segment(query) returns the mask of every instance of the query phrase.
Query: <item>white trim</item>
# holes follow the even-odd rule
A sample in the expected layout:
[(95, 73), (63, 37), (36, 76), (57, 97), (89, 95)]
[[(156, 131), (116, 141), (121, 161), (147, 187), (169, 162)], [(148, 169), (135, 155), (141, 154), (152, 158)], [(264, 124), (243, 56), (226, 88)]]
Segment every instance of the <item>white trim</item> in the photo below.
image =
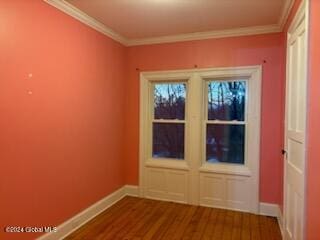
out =
[(122, 44), (125, 46), (132, 46), (153, 44), (166, 43), (208, 39), (221, 38), (254, 35), (272, 33), (282, 32), (284, 26), (287, 20), (294, 1), (292, 0), (286, 0), (277, 24), (258, 26), (246, 27), (212, 31), (190, 33), (165, 36), (150, 38), (133, 39), (129, 39), (121, 35), (82, 11), (64, 0), (42, 0), (44, 1), (76, 19), (101, 33)]
[[(302, 1), (291, 23), (288, 29), (288, 34), (291, 34), (292, 36), (292, 30), (293, 32), (304, 18), (308, 23), (308, 0), (302, 0)], [(309, 28), (306, 28), (306, 32), (308, 29)]]
[(190, 168), (186, 162), (184, 161), (172, 159), (168, 160), (169, 159), (164, 159), (158, 158), (157, 161), (149, 160), (148, 159), (145, 163), (145, 166), (149, 167), (153, 167), (171, 169), (188, 170), (190, 170)]
[[(162, 74), (167, 74), (169, 75), (165, 77), (169, 80), (176, 79), (183, 79), (187, 80), (188, 78), (192, 76), (193, 73), (196, 73), (201, 72), (201, 76), (205, 77), (206, 78), (225, 77), (225, 78), (229, 77), (233, 77), (235, 75), (244, 77), (248, 76), (248, 72), (252, 71), (257, 70), (261, 71), (261, 65), (253, 65), (251, 66), (229, 67), (204, 68), (190, 69), (169, 70), (155, 71), (145, 71), (140, 73), (140, 78), (144, 77), (151, 81), (156, 81), (163, 80), (163, 76), (160, 77), (157, 75)], [(226, 73), (226, 71), (230, 71), (228, 70), (233, 69), (232, 73)], [(216, 73), (212, 74), (213, 70)]]
[(127, 196), (129, 196), (138, 197), (139, 195), (139, 190), (138, 186), (134, 185), (126, 185), (125, 188), (125, 192)]
[(92, 17), (91, 17), (71, 4), (67, 2), (64, 0), (43, 0), (47, 3), (53, 6), (76, 19), (92, 28), (101, 33), (120, 43), (124, 45), (127, 45), (127, 39), (122, 36), (106, 26)]
[(53, 240), (62, 239), (73, 232), (104, 211), (126, 196), (138, 196), (138, 186), (125, 185), (119, 189), (87, 208), (82, 211), (73, 217), (61, 224), (57, 228), (57, 232), (53, 232), (47, 233), (39, 237), (37, 240)]
[(278, 210), (278, 214), (277, 218), (279, 227), (283, 238), (284, 238), (284, 227), (283, 222), (284, 224), (283, 219), (283, 215), (281, 210), (279, 206)]
[(277, 24), (273, 25), (269, 25), (238, 28), (212, 31), (191, 33), (175, 35), (156, 37), (152, 38), (134, 39), (128, 41), (128, 46), (146, 45), (151, 44), (178, 42), (197, 40), (213, 39), (218, 38), (222, 38), (242, 36), (256, 35), (260, 34), (275, 33), (283, 31)]
[[(183, 196), (185, 202), (196, 205), (200, 205), (200, 200), (196, 192), (199, 187), (198, 178), (199, 180), (199, 174), (204, 173), (209, 174), (214, 173), (245, 176), (249, 178), (250, 192), (250, 201), (248, 205), (250, 212), (259, 213), (259, 161), (255, 161), (260, 157), (260, 145), (256, 148), (250, 148), (249, 157), (251, 160), (247, 162), (245, 166), (227, 165), (220, 165), (219, 169), (207, 167), (208, 165), (190, 160), (192, 159), (202, 158), (203, 152), (200, 152), (201, 156), (195, 156), (191, 157), (190, 152), (192, 147), (189, 141), (192, 137), (186, 137), (186, 146), (190, 145), (186, 149), (185, 161), (180, 162), (171, 160), (170, 162), (162, 160), (160, 161), (150, 159), (150, 127), (149, 123), (150, 119), (150, 90), (150, 85), (154, 81), (168, 81), (183, 80), (193, 85), (195, 89), (191, 91), (189, 89), (187, 97), (189, 100), (190, 95), (198, 94), (194, 101), (201, 100), (195, 105), (190, 106), (194, 109), (198, 109), (199, 103), (202, 107), (202, 99), (203, 93), (199, 95), (198, 90), (202, 88), (200, 83), (196, 82), (209, 78), (218, 79), (216, 78), (244, 77), (252, 79), (249, 88), (256, 89), (249, 98), (256, 99), (251, 102), (249, 119), (253, 130), (248, 136), (248, 142), (260, 143), (260, 119), (262, 68), (259, 64), (255, 66), (215, 68), (193, 69), (162, 71), (140, 72), (140, 130), (139, 137), (139, 171), (140, 197), (151, 196), (147, 186), (151, 181), (147, 177), (150, 167), (157, 168), (157, 172), (161, 168), (162, 176), (167, 176), (166, 169), (184, 171), (183, 174), (187, 175), (187, 179), (183, 186), (188, 185), (187, 189)], [(193, 133), (193, 140), (197, 142), (202, 142), (201, 138), (202, 134), (198, 134), (204, 130), (192, 128)], [(202, 113), (193, 113), (193, 117), (187, 114), (186, 117), (190, 121), (202, 121)], [(186, 128), (186, 135), (190, 134), (191, 128)], [(163, 189), (162, 198), (169, 198), (163, 194), (168, 194)], [(193, 150), (197, 152), (195, 155), (199, 155), (199, 150)], [(198, 126), (197, 123), (192, 126)], [(187, 112), (191, 109), (187, 108)], [(159, 191), (154, 189), (151, 191)]]
[(278, 217), (280, 208), (279, 207), (277, 204), (266, 203), (264, 202), (260, 202), (260, 209), (259, 214), (262, 215), (267, 216)]
[(283, 30), (284, 27), (288, 19), (290, 13), (292, 9), (294, 2), (294, 0), (285, 0), (285, 1), (280, 18), (279, 19), (278, 25), (281, 30)]
[(246, 166), (239, 166), (235, 164), (223, 164), (223, 163), (212, 165), (213, 164), (204, 163), (199, 169), (200, 172), (207, 173), (214, 173), (229, 174), (241, 176), (245, 176), (249, 177), (252, 175), (252, 171)]

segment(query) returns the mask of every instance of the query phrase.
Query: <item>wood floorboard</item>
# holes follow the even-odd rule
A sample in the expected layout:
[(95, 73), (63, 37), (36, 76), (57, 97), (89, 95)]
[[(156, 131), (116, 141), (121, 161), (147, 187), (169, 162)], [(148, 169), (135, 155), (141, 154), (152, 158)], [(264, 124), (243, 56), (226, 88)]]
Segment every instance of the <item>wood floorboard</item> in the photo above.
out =
[(164, 224), (171, 218), (169, 217), (173, 217), (174, 210), (175, 204), (173, 203), (168, 203), (164, 208), (163, 214), (158, 217), (152, 222), (150, 227), (149, 227), (147, 232), (143, 235), (142, 239), (145, 240), (151, 240), (155, 238), (156, 238), (156, 234), (158, 230), (161, 230), (162, 225), (166, 225)]
[(249, 240), (251, 239), (250, 224), (250, 214), (248, 213), (243, 213), (242, 216), (242, 223), (241, 236), (241, 240)]
[(211, 209), (206, 207), (205, 207), (202, 215), (199, 222), (198, 223), (197, 227), (196, 227), (191, 239), (193, 240), (197, 240), (201, 239), (205, 229), (208, 223), (211, 212)]
[(213, 234), (211, 239), (217, 240), (221, 240), (223, 236), (224, 221), (226, 214), (226, 210), (222, 209), (219, 209), (219, 211), (217, 221), (215, 225)]
[(114, 236), (117, 232), (128, 224), (128, 220), (130, 219), (130, 216), (135, 215), (140, 209), (144, 209), (144, 201), (141, 199), (139, 199), (135, 205), (128, 209), (124, 211), (124, 213), (116, 219), (107, 227), (104, 230), (96, 239), (98, 240), (109, 239), (114, 239)]
[(120, 216), (122, 212), (126, 211), (129, 207), (137, 201), (137, 199), (129, 197), (125, 197), (127, 198), (122, 199), (114, 205), (103, 212), (93, 219), (87, 223), (82, 227), (64, 239), (66, 239), (66, 240), (70, 239), (75, 240), (82, 240), (84, 235), (88, 239), (97, 237), (99, 233), (104, 231), (105, 227), (109, 225), (113, 220)]
[(222, 240), (232, 240), (232, 231), (233, 227), (234, 219), (235, 212), (233, 211), (227, 211), (226, 213), (225, 220), (223, 226), (223, 236)]
[(177, 230), (181, 225), (188, 212), (188, 209), (190, 212), (190, 210), (189, 206), (183, 204), (179, 204), (179, 206), (178, 213), (176, 217), (170, 226), (164, 234), (165, 235), (161, 238), (164, 239), (174, 239), (175, 232), (177, 231)]
[(251, 214), (250, 217), (250, 221), (251, 235), (251, 239), (257, 240), (261, 240), (260, 234), (259, 221), (259, 216)]
[[(156, 210), (153, 215), (151, 215), (149, 219), (146, 221), (144, 221), (144, 223), (142, 227), (139, 230), (133, 237), (132, 239), (136, 240), (141, 239), (150, 231), (154, 231), (155, 227), (156, 229), (155, 224), (158, 224), (161, 219), (161, 216), (165, 214), (166, 211), (168, 211), (168, 208), (171, 208), (171, 204), (173, 203), (159, 202), (158, 206), (156, 206)], [(151, 234), (150, 232), (149, 235)]]
[(204, 230), (204, 232), (201, 238), (203, 240), (208, 240), (212, 239), (212, 237), (217, 220), (219, 211), (219, 209), (209, 208), (207, 209), (210, 209), (210, 215), (208, 221)]
[(275, 231), (271, 231), (271, 239), (274, 240), (280, 240), (282, 239), (281, 234), (280, 228), (278, 226), (277, 219), (275, 218), (270, 218), (269, 216), (270, 228), (268, 228), (273, 230)]
[(191, 220), (185, 229), (184, 233), (182, 237), (183, 240), (189, 240), (191, 239), (193, 234), (196, 230), (197, 227), (200, 223), (201, 217), (202, 219), (203, 213), (205, 208), (203, 207), (197, 207), (197, 210), (192, 217)]
[(124, 237), (128, 232), (133, 231), (137, 228), (135, 227), (139, 227), (139, 224), (137, 223), (141, 223), (143, 220), (143, 219), (147, 217), (154, 208), (154, 206), (156, 202), (152, 200), (145, 199), (144, 202), (145, 202), (145, 206), (142, 212), (140, 208), (136, 215), (133, 215), (129, 217), (128, 222), (120, 231), (119, 230), (115, 236), (114, 236), (113, 240), (117, 240), (124, 239)]
[(198, 208), (194, 206), (190, 206), (190, 207), (187, 211), (187, 213), (184, 218), (180, 225), (176, 228), (176, 231), (175, 231), (173, 236), (172, 237), (173, 240), (177, 240), (182, 238), (185, 231), (188, 225), (191, 220), (197, 209)]
[(272, 235), (271, 237), (269, 230), (270, 224), (267, 218), (263, 216), (259, 216), (259, 221), (261, 237), (261, 240), (270, 240), (272, 239)]
[(232, 230), (231, 239), (234, 240), (241, 240), (241, 234), (242, 220), (242, 216), (243, 216), (241, 212), (234, 212), (234, 218)]
[[(174, 207), (171, 215), (166, 218), (156, 232), (152, 237), (152, 240), (161, 240), (164, 236), (173, 223), (177, 217), (179, 213), (180, 212), (181, 212), (183, 204), (178, 204), (174, 203)], [(164, 239), (166, 239), (165, 237)]]
[(281, 233), (276, 218), (256, 215), (252, 214), (222, 209), (211, 208), (161, 201), (131, 197), (125, 197), (111, 207), (100, 214), (64, 239), (69, 240), (170, 240), (186, 240), (188, 239), (199, 240), (282, 240)]

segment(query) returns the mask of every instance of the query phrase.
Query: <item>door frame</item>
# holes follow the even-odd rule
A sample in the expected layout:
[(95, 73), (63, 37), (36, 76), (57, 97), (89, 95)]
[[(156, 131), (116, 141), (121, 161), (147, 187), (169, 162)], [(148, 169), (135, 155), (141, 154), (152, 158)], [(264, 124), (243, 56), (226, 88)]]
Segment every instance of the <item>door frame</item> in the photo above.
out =
[[(307, 117), (308, 105), (307, 101), (308, 91), (308, 64), (309, 42), (309, 0), (302, 0), (298, 10), (295, 15), (288, 29), (287, 34), (287, 39), (286, 45), (288, 46), (291, 39), (292, 32), (296, 30), (300, 23), (304, 20), (306, 25), (305, 24), (306, 39), (305, 43), (306, 55), (306, 77), (306, 92), (305, 121), (305, 126), (304, 135), (306, 139), (307, 127)], [(289, 66), (288, 62), (289, 58), (289, 50), (287, 46), (286, 55), (286, 84), (285, 95), (285, 110), (284, 133), (284, 145), (285, 153), (283, 156), (284, 167), (283, 190), (283, 218), (282, 227), (284, 240), (287, 238), (286, 233), (286, 213), (287, 205), (286, 207), (287, 197), (286, 189), (287, 183), (287, 165), (286, 163), (287, 159), (286, 155), (287, 149), (287, 138), (288, 116), (288, 104), (289, 90), (288, 86), (289, 82)], [(303, 182), (304, 190), (303, 217), (303, 225), (302, 230), (303, 240), (305, 237), (306, 215), (306, 176), (307, 159), (306, 146), (306, 141), (304, 141), (304, 184)]]
[[(239, 168), (230, 169), (227, 165), (217, 169), (211, 168), (203, 168), (202, 155), (201, 160), (197, 169), (198, 173), (191, 173), (189, 185), (192, 189), (199, 185), (200, 179), (200, 173), (205, 174), (234, 174), (235, 177), (250, 177), (250, 192), (249, 211), (253, 213), (259, 213), (260, 161), (260, 144), (261, 100), (262, 66), (258, 65), (255, 66), (234, 67), (218, 68), (192, 69), (181, 70), (161, 71), (140, 72), (140, 113), (139, 146), (139, 197), (145, 197), (145, 169), (148, 164), (144, 161), (148, 155), (148, 132), (145, 128), (149, 118), (148, 113), (148, 107), (151, 102), (149, 85), (151, 81), (164, 80), (184, 80), (187, 82), (195, 73), (200, 77), (206, 78), (241, 77), (246, 77), (252, 81), (251, 88), (256, 89), (251, 97), (255, 100), (252, 106), (252, 119), (251, 124), (254, 130), (254, 134), (250, 136), (250, 140), (259, 143), (257, 148), (254, 148), (250, 156), (254, 160), (250, 160), (249, 164)], [(195, 205), (205, 205), (200, 203), (199, 197), (189, 196), (192, 194), (188, 194), (188, 203)], [(178, 167), (182, 170), (190, 170), (193, 166), (189, 166), (186, 161), (179, 163)], [(170, 169), (170, 162), (158, 163), (162, 167)], [(203, 135), (202, 133), (203, 129), (199, 129), (199, 141), (202, 141)], [(187, 99), (191, 93), (187, 92)], [(189, 134), (187, 130), (185, 135)], [(203, 79), (197, 79), (200, 81)]]

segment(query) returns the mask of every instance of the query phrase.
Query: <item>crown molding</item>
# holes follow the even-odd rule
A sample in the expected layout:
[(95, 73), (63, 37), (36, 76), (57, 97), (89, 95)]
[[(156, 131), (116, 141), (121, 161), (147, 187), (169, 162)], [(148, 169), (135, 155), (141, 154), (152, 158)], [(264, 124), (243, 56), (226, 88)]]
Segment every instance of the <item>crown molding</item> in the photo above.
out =
[(124, 45), (127, 45), (127, 39), (122, 36), (95, 19), (91, 17), (71, 4), (63, 0), (43, 0), (47, 3), (53, 6), (76, 19), (92, 28), (105, 35), (118, 42), (119, 42)]
[(197, 40), (220, 38), (243, 36), (255, 35), (273, 33), (281, 32), (286, 22), (294, 2), (294, 0), (285, 0), (285, 2), (278, 24), (259, 26), (247, 27), (230, 29), (213, 31), (191, 33), (174, 35), (157, 37), (136, 39), (128, 39), (114, 31), (92, 17), (88, 15), (71, 4), (64, 0), (42, 0), (44, 1), (92, 28), (118, 42), (126, 46), (134, 46), (141, 45), (156, 44)]
[(221, 38), (254, 35), (265, 34), (270, 33), (281, 32), (281, 30), (277, 24), (273, 25), (257, 26), (250, 27), (238, 28), (224, 30), (214, 31), (200, 32), (184, 34), (175, 35), (158, 37), (151, 38), (135, 39), (128, 41), (128, 46), (144, 45), (149, 44), (168, 43), (172, 42), (176, 42), (196, 40), (201, 40), (208, 39)]
[(278, 25), (281, 29), (282, 31), (287, 21), (292, 8), (294, 3), (294, 0), (285, 0), (285, 1), (279, 20)]

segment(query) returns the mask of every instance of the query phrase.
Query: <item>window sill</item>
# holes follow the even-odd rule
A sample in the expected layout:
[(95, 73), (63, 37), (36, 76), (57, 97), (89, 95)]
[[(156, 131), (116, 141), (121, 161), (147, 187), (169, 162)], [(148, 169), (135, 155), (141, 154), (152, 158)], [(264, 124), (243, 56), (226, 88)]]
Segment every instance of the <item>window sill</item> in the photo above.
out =
[(185, 160), (176, 160), (158, 159), (149, 159), (145, 164), (146, 167), (154, 167), (171, 169), (186, 170), (190, 170), (190, 169)]
[(245, 176), (250, 177), (252, 174), (249, 168), (248, 167), (234, 164), (212, 164), (204, 163), (199, 169), (200, 172), (214, 173), (225, 174), (237, 175), (241, 176)]

